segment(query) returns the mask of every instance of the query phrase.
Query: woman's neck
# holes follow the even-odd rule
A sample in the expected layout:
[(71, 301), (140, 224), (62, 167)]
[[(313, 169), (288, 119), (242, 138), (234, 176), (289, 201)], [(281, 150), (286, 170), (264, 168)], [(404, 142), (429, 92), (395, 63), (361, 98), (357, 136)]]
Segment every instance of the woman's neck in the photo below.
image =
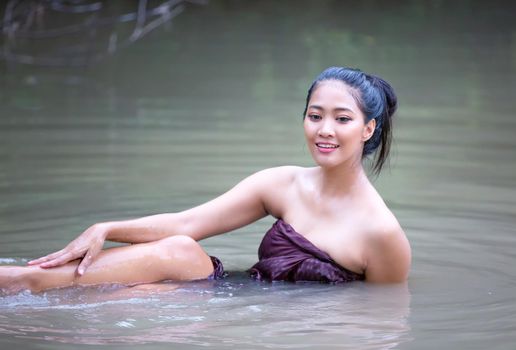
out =
[(362, 189), (364, 185), (368, 184), (369, 181), (360, 161), (359, 164), (352, 166), (344, 166), (328, 168), (319, 167), (318, 185), (321, 195), (326, 197), (339, 197), (351, 195)]

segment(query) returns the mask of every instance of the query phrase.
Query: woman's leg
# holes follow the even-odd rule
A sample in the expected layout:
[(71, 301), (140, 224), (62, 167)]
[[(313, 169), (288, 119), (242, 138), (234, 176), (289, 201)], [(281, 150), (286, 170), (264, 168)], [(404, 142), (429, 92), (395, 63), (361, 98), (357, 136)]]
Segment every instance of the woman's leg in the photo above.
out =
[(0, 288), (10, 292), (26, 289), (36, 292), (52, 288), (80, 285), (91, 285), (105, 283), (117, 283), (131, 285), (154, 282), (164, 280), (173, 280), (180, 281), (202, 279), (208, 277), (213, 271), (213, 266), (210, 258), (196, 241), (186, 236), (174, 236), (154, 242), (138, 244), (108, 249), (101, 252), (94, 262), (82, 276), (77, 275), (76, 271), (79, 261), (73, 261), (63, 266), (45, 269), (35, 266), (8, 266), (0, 267)]

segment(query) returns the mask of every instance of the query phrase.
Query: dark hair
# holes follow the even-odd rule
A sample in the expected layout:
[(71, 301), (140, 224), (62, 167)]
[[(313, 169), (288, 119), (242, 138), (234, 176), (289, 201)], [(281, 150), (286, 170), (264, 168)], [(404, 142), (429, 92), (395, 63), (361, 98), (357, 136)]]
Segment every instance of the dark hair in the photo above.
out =
[(381, 78), (373, 75), (367, 74), (358, 69), (343, 67), (330, 67), (325, 70), (314, 80), (309, 89), (306, 99), (306, 103), (303, 116), (306, 115), (308, 104), (313, 92), (321, 82), (331, 80), (340, 81), (354, 90), (351, 93), (366, 118), (366, 123), (372, 119), (376, 119), (376, 126), (372, 137), (365, 142), (362, 157), (366, 157), (376, 151), (373, 167), (373, 172), (379, 174), (389, 155), (390, 147), (392, 136), (391, 119), (397, 108), (397, 97), (391, 85)]

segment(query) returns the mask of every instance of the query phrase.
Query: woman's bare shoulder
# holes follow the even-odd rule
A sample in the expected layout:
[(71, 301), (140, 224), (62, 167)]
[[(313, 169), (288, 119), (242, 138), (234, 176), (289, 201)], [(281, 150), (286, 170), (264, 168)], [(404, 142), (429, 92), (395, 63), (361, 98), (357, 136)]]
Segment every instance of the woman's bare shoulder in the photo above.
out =
[(279, 174), (288, 175), (294, 175), (304, 171), (311, 168), (300, 167), (302, 166), (286, 165), (282, 165), (284, 166), (280, 166), (263, 169), (262, 172), (266, 172)]
[(290, 204), (290, 195), (297, 182), (297, 179), (305, 173), (306, 168), (295, 166), (281, 166), (277, 167), (265, 169), (254, 174), (253, 177), (257, 178), (257, 183), (261, 190), (261, 197), (267, 213), (275, 217), (283, 217)]
[(371, 184), (364, 193), (364, 208), (367, 213), (366, 218), (368, 230), (367, 230), (373, 237), (382, 233), (383, 232), (396, 232), (401, 235), (403, 231), (396, 217), (377, 190)]
[(385, 206), (374, 213), (367, 231), (367, 246), (366, 258), (367, 264), (366, 275), (368, 280), (382, 282), (388, 282), (403, 281), (407, 278), (411, 263), (411, 249), (410, 244), (404, 231), (394, 214)]
[(368, 221), (368, 239), (376, 241), (381, 241), (388, 238), (406, 239), (406, 236), (402, 227), (394, 214), (388, 207), (383, 200), (378, 195), (378, 200), (373, 203), (370, 207), (370, 213)]
[(276, 185), (288, 183), (292, 183), (297, 177), (303, 175), (310, 168), (306, 168), (298, 166), (287, 165), (285, 166), (281, 166), (269, 168), (259, 171), (251, 176), (258, 178), (267, 183)]

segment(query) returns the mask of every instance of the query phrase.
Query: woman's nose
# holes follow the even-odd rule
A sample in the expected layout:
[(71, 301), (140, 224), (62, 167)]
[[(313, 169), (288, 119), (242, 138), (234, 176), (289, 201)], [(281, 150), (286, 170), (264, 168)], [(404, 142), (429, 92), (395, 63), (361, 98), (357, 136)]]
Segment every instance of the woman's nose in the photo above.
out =
[(330, 120), (325, 120), (319, 125), (321, 126), (318, 131), (318, 136), (323, 137), (333, 137), (335, 134), (333, 126)]

